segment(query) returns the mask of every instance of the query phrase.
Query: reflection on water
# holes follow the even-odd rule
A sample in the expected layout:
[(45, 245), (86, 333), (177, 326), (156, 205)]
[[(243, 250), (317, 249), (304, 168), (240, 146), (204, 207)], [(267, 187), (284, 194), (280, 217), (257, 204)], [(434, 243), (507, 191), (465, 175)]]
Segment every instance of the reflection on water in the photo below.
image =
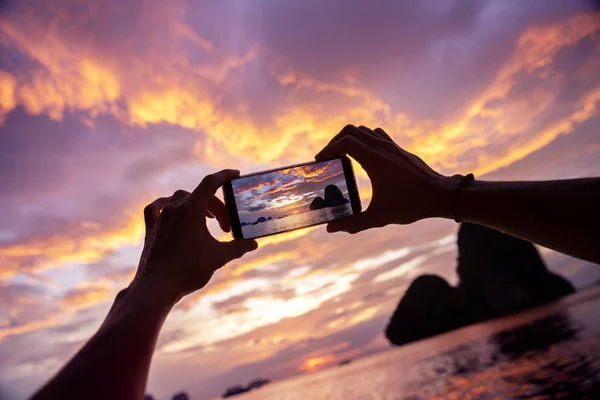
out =
[(350, 203), (343, 205), (325, 208), (317, 210), (309, 211), (300, 214), (290, 215), (283, 218), (278, 218), (254, 225), (247, 225), (242, 227), (243, 238), (253, 238), (270, 234), (287, 231), (293, 229), (325, 222), (344, 217), (352, 214), (352, 209)]
[(483, 399), (555, 399), (600, 399), (600, 287), (585, 293), (573, 295), (565, 301), (535, 310), (459, 330), (408, 345), (356, 361), (346, 366), (332, 368), (316, 373), (274, 383), (253, 393), (242, 395), (239, 399), (329, 400), (406, 399), (462, 399), (466, 398)]

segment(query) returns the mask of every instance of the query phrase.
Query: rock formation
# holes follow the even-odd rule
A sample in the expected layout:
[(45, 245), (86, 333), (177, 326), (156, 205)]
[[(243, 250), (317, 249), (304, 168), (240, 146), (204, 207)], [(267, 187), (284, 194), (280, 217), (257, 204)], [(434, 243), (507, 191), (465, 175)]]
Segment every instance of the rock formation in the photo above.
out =
[(315, 210), (349, 203), (349, 200), (344, 197), (340, 189), (335, 185), (332, 184), (327, 186), (324, 191), (324, 198), (317, 196), (311, 203), (309, 207), (310, 210)]
[(321, 209), (327, 207), (325, 200), (322, 197), (318, 196), (311, 202), (311, 203), (309, 207), (310, 210), (314, 210)]
[(233, 386), (228, 388), (222, 396), (222, 398), (226, 398), (238, 395), (259, 388), (271, 382), (269, 379), (264, 379), (260, 378), (252, 381), (246, 386), (238, 385)]
[(531, 243), (483, 226), (463, 222), (458, 233), (458, 249), (459, 253), (457, 271), (460, 281), (456, 288), (449, 285), (443, 278), (433, 275), (423, 275), (413, 281), (398, 305), (386, 329), (386, 336), (391, 343), (399, 345), (411, 342), (474, 323), (530, 308), (559, 298), (575, 291), (572, 285), (564, 278), (548, 270), (536, 249)]

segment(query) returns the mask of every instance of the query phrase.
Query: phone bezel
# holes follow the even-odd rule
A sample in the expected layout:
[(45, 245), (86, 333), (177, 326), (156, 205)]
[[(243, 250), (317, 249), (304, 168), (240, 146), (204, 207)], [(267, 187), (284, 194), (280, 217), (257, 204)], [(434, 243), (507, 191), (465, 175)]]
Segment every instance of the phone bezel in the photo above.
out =
[[(354, 214), (361, 212), (361, 203), (355, 176), (351, 160), (346, 156), (341, 156), (335, 158), (317, 161), (313, 161), (275, 168), (248, 174), (242, 175), (237, 179), (263, 174), (280, 170), (298, 167), (329, 161), (340, 159), (341, 161), (350, 199), (350, 203)], [(231, 230), (232, 234), (235, 239), (243, 239), (239, 218), (232, 187), (231, 180), (224, 184), (222, 189), (224, 201), (227, 209), (231, 226)], [(257, 239), (273, 235), (305, 228), (326, 223), (327, 222), (319, 222), (314, 224), (292, 229), (282, 232), (276, 232), (257, 237)]]

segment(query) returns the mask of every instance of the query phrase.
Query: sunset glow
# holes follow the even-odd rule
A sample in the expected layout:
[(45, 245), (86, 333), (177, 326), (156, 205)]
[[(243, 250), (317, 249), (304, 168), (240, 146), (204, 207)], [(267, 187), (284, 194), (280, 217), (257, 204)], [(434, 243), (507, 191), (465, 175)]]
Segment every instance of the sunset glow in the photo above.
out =
[[(178, 189), (193, 190), (204, 175), (226, 167), (238, 169), (243, 174), (308, 162), (348, 123), (383, 128), (402, 147), (418, 156), (444, 175), (473, 172), (477, 179), (550, 179), (600, 175), (600, 16), (584, 1), (546, 2), (460, 1), (347, 2), (343, 1), (137, 1), (10, 1), (0, 6), (0, 208), (0, 397), (20, 399), (28, 396), (77, 351), (101, 323), (118, 291), (129, 284), (138, 262), (144, 234), (142, 209), (147, 204)], [(456, 223), (432, 219), (408, 226), (390, 226), (355, 235), (327, 234), (323, 225), (259, 239), (259, 249), (217, 271), (208, 287), (181, 300), (168, 317), (157, 345), (147, 390), (159, 398), (169, 398), (175, 392), (187, 389), (195, 400), (217, 396), (228, 386), (248, 381), (249, 376), (276, 380), (337, 365), (340, 361), (388, 349), (381, 335), (391, 313), (410, 282), (420, 274), (435, 273), (455, 283)], [(303, 212), (325, 184), (342, 182), (340, 170), (326, 164), (281, 172), (282, 182), (260, 181), (239, 188), (248, 211), (247, 221)], [(600, 279), (599, 268), (547, 251), (544, 255), (549, 267), (581, 285)], [(367, 208), (373, 191), (365, 171), (353, 161), (363, 208)], [(218, 240), (230, 240), (213, 219), (206, 222)], [(302, 178), (318, 189), (297, 190), (296, 183)], [(389, 179), (403, 178), (391, 170)]]

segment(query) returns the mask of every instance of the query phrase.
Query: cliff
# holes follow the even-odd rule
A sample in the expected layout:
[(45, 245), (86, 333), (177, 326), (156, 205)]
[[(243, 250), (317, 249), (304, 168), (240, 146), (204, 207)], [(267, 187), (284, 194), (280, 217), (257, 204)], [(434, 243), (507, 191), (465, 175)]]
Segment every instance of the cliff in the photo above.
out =
[(423, 275), (414, 280), (400, 301), (386, 329), (385, 335), (392, 344), (400, 345), (428, 337), (474, 323), (516, 312), (558, 299), (575, 291), (571, 283), (564, 278), (548, 270), (535, 247), (530, 243), (495, 230), (475, 224), (463, 223), (458, 232), (458, 260), (457, 271), (459, 282), (457, 287), (450, 286), (443, 278), (433, 275)]

